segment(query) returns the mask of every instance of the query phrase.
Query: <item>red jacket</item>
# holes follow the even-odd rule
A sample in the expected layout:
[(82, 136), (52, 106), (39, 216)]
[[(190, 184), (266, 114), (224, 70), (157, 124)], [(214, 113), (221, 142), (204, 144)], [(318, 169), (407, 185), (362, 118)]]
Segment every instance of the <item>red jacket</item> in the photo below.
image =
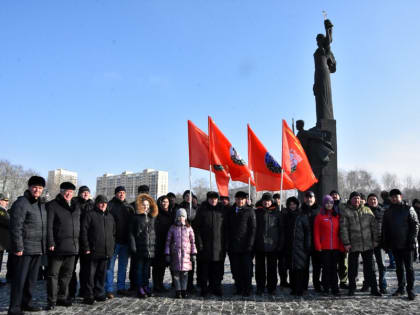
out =
[(339, 233), (339, 215), (334, 216), (326, 214), (322, 209), (321, 211), (316, 217), (314, 223), (314, 230), (313, 234), (314, 240), (314, 246), (316, 251), (327, 250), (337, 250), (344, 251), (344, 247), (340, 238)]

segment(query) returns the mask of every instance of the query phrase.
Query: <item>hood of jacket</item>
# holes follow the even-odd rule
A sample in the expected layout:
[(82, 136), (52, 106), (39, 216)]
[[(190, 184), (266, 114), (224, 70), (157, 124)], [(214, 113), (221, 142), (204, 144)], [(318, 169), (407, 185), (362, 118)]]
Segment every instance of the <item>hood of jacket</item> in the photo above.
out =
[(146, 194), (139, 194), (136, 199), (136, 203), (135, 201), (136, 207), (136, 214), (143, 214), (146, 212), (142, 209), (141, 205), (142, 201), (146, 200), (149, 201), (150, 206), (149, 211), (149, 215), (152, 217), (156, 217), (158, 214), (158, 207), (156, 203), (152, 197), (150, 195)]

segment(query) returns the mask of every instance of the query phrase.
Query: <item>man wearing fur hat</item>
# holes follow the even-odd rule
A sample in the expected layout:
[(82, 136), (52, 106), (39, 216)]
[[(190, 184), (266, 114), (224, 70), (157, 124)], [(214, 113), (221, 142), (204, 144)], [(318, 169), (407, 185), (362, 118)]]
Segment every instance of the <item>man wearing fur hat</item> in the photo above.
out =
[(385, 249), (392, 250), (396, 263), (396, 270), (398, 282), (398, 289), (392, 296), (399, 296), (403, 295), (405, 291), (404, 270), (405, 269), (407, 285), (406, 288), (409, 300), (414, 300), (416, 296), (414, 292), (415, 273), (413, 267), (413, 251), (416, 250), (416, 240), (419, 229), (419, 222), (415, 210), (404, 203), (403, 203), (401, 190), (396, 189), (392, 189), (389, 194), (391, 199), (391, 205), (385, 212), (382, 224), (382, 239)]
[(76, 187), (70, 182), (63, 182), (60, 186), (60, 192), (55, 199), (47, 203), (46, 207), (48, 215), (47, 228), (47, 246), (49, 253), (49, 257), (47, 289), (48, 310), (54, 309), (56, 304), (62, 306), (71, 306), (72, 302), (68, 295), (68, 288), (72, 273), (76, 256), (79, 252), (80, 216), (80, 209), (71, 207), (71, 201)]
[(108, 267), (105, 288), (107, 297), (111, 300), (114, 296), (114, 290), (113, 286), (114, 278), (114, 269), (116, 260), (118, 259), (117, 288), (117, 293), (121, 295), (126, 295), (127, 293), (125, 286), (126, 275), (129, 255), (129, 235), (128, 231), (130, 219), (134, 209), (126, 202), (126, 190), (124, 186), (117, 186), (114, 191), (115, 195), (108, 205), (108, 210), (114, 218), (116, 226), (116, 239), (115, 250)]
[(256, 218), (254, 210), (252, 207), (247, 206), (247, 193), (239, 190), (235, 195), (235, 203), (228, 211), (226, 218), (226, 244), (230, 262), (232, 274), (235, 282), (236, 289), (236, 293), (248, 297), (252, 292), (252, 287), (251, 283), (252, 279), (252, 254), (256, 232)]
[(356, 289), (356, 278), (358, 273), (359, 257), (361, 254), (368, 279), (365, 280), (371, 289), (371, 295), (378, 296), (382, 295), (378, 290), (377, 281), (373, 261), (373, 249), (378, 246), (379, 238), (379, 232), (375, 217), (369, 207), (362, 206), (360, 193), (353, 191), (350, 195), (350, 203), (340, 212), (340, 235), (345, 249), (349, 254), (348, 260), (349, 296), (353, 296)]
[(32, 291), (38, 277), (38, 273), (41, 262), (41, 255), (46, 253), (47, 219), (47, 214), (44, 203), (42, 203), (40, 198), (45, 186), (45, 179), (38, 176), (32, 176), (28, 182), (28, 187), (23, 196), (19, 197), (12, 205), (10, 213), (10, 235), (11, 247), (10, 254), (15, 255), (14, 259), (16, 267), (12, 279), (10, 298), (10, 302), (8, 314), (22, 314), (22, 311), (40, 311), (42, 308), (32, 305)]
[(207, 193), (207, 200), (202, 203), (197, 213), (195, 222), (196, 230), (195, 234), (196, 238), (196, 244), (198, 252), (198, 269), (200, 282), (201, 294), (204, 298), (211, 290), (216, 296), (222, 296), (221, 280), (222, 282), (225, 253), (225, 206), (218, 202), (219, 196), (217, 192), (211, 191)]

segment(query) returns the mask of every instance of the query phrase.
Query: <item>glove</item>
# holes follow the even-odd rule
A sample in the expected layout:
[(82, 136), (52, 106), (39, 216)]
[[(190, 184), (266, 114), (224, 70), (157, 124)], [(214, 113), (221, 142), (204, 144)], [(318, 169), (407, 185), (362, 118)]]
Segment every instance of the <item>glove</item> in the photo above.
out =
[(165, 261), (168, 266), (170, 263), (170, 256), (168, 255), (165, 256)]
[(196, 261), (196, 255), (191, 255), (190, 259), (192, 263), (195, 263)]

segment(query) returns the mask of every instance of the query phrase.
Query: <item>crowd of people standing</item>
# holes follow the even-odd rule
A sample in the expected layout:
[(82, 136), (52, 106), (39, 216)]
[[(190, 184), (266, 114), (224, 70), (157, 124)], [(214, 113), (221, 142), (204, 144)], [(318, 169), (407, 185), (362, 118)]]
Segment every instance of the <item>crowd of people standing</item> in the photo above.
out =
[[(47, 310), (52, 310), (57, 306), (71, 306), (76, 296), (82, 297), (84, 303), (89, 305), (119, 296), (136, 296), (143, 299), (170, 290), (163, 282), (166, 269), (170, 271), (176, 298), (186, 298), (195, 292), (198, 285), (202, 297), (212, 294), (222, 297), (225, 260), (228, 256), (237, 294), (247, 297), (253, 293), (252, 280), (255, 269), (256, 295), (275, 294), (280, 279), (280, 287), (291, 288), (290, 295), (301, 296), (308, 290), (311, 263), (313, 289), (321, 294), (338, 296), (342, 294), (340, 289), (346, 289), (349, 296), (355, 295), (360, 256), (362, 257), (364, 280), (361, 291), (370, 291), (372, 296), (388, 294), (385, 276), (384, 251), (395, 258), (398, 287), (392, 296), (407, 294), (409, 300), (415, 300), (413, 260), (417, 257), (420, 201), (415, 199), (410, 207), (402, 198), (402, 193), (397, 189), (391, 190), (380, 206), (378, 196), (372, 193), (367, 197), (355, 191), (350, 194), (348, 202), (342, 204), (338, 191), (333, 191), (318, 203), (312, 190), (304, 192), (302, 205), (296, 197), (289, 197), (284, 208), (280, 204), (280, 195), (266, 192), (253, 206), (246, 192), (240, 191), (235, 194), (235, 201), (231, 205), (229, 197), (210, 191), (201, 205), (191, 191), (184, 191), (182, 203), (177, 204), (175, 195), (170, 193), (155, 200), (150, 196), (148, 185), (139, 186), (137, 199), (131, 203), (126, 202), (126, 191), (123, 186), (115, 187), (115, 196), (110, 200), (101, 194), (92, 201), (89, 188), (85, 186), (80, 187), (77, 196), (73, 196), (76, 188), (71, 182), (65, 182), (60, 185), (60, 193), (46, 204), (41, 196), (45, 185), (44, 177), (34, 176), (28, 180), (28, 188), (7, 211), (8, 199), (0, 193), (0, 258), (8, 250), (7, 281), (11, 283), (9, 314), (21, 314), (25, 311), (40, 312), (41, 308), (32, 302), (33, 289), (43, 262), (43, 257), (47, 256)], [(118, 260), (118, 266), (116, 286), (114, 282), (115, 264)], [(379, 280), (376, 275), (375, 260), (379, 271)], [(128, 272), (130, 287), (125, 286)]]

